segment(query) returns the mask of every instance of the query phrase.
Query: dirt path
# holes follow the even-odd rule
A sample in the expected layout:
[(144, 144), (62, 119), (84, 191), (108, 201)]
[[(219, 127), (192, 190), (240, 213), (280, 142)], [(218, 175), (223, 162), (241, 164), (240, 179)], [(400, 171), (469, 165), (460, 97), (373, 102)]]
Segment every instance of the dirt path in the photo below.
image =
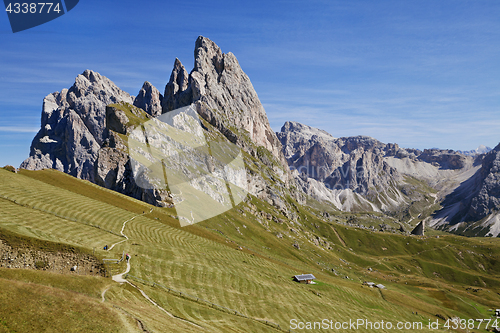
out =
[[(128, 281), (122, 277), (130, 271), (131, 266), (130, 263), (130, 259), (127, 263), (127, 266), (126, 271), (123, 272), (112, 276), (112, 280), (119, 283), (128, 283)], [(110, 285), (103, 291), (101, 295), (102, 299), (102, 302), (105, 302), (105, 293), (114, 285)]]
[[(131, 259), (128, 260), (126, 270), (122, 273), (117, 274), (112, 276), (112, 280), (121, 284), (126, 283), (128, 284), (140, 292), (142, 296), (159, 309), (172, 318), (188, 323), (201, 329), (205, 329), (203, 327), (196, 324), (188, 320), (175, 316), (166, 310), (149, 297), (144, 291), (134, 284), (127, 280), (122, 277), (129, 272), (131, 267), (130, 262)], [(111, 286), (102, 292), (102, 302), (106, 301), (105, 300), (105, 293)]]
[(101, 302), (105, 302), (105, 294), (111, 287), (111, 285), (107, 287), (101, 294), (101, 298), (102, 298)]
[[(203, 327), (196, 324), (188, 320), (175, 316), (165, 309), (159, 305), (153, 300), (141, 289), (129, 281), (122, 277), (129, 273), (131, 268), (131, 263), (130, 265), (131, 257), (127, 262), (126, 270), (123, 272), (112, 276), (112, 280), (116, 282), (121, 284), (126, 283), (139, 291), (142, 295), (145, 298), (152, 304), (172, 318), (177, 319), (190, 324), (199, 328), (204, 329)], [(109, 251), (116, 245), (125, 241), (129, 239), (124, 233), (124, 228), (125, 230), (126, 223), (134, 219), (138, 216), (141, 216), (152, 212), (154, 210), (151, 208), (150, 212), (137, 215), (128, 220), (123, 223), (122, 228), (120, 232), (122, 236), (127, 238), (123, 240), (112, 245), (108, 250)], [(113, 286), (111, 285), (104, 290), (101, 295), (103, 303), (105, 300), (105, 293)]]
[(127, 263), (127, 267), (125, 272), (118, 274), (112, 276), (112, 280), (119, 283), (123, 283), (127, 282), (127, 280), (123, 278), (123, 274), (124, 275), (128, 273), (129, 273), (131, 267), (130, 263), (130, 259)]
[(468, 303), (465, 301), (460, 297), (456, 295), (453, 295), (458, 298), (463, 302), (468, 305), (474, 308), (478, 314), (482, 315), (480, 311), (473, 305)]
[(131, 221), (135, 219), (136, 217), (145, 215), (150, 213), (154, 210), (153, 209), (152, 207), (150, 211), (146, 213), (147, 212), (137, 215), (136, 215), (129, 219), (124, 222), (123, 223), (120, 233), (125, 239), (116, 243), (112, 244), (108, 249), (107, 251), (110, 251), (115, 245), (119, 244), (128, 240), (128, 238), (124, 233), (124, 229), (126, 225), (126, 223)]

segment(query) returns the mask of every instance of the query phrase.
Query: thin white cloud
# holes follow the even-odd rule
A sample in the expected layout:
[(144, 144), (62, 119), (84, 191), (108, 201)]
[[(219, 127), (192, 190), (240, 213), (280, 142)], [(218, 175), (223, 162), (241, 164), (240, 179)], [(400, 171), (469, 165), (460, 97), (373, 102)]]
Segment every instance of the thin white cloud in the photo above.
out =
[(39, 129), (39, 128), (32, 127), (28, 127), (8, 126), (0, 126), (0, 132), (4, 132), (23, 133), (37, 133)]

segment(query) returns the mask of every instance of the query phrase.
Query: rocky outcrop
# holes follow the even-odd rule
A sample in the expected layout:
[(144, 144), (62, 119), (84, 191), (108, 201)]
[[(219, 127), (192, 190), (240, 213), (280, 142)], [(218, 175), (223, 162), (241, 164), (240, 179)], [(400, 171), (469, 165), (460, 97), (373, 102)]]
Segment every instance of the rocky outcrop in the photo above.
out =
[(170, 79), (165, 88), (164, 96), (164, 100), (162, 104), (163, 109), (167, 112), (184, 106), (189, 105), (193, 102), (192, 88), (188, 89), (189, 75), (179, 59), (176, 57)]
[(425, 235), (425, 221), (420, 221), (416, 226), (411, 232), (412, 235), (423, 236)]
[(419, 160), (426, 162), (439, 167), (443, 169), (461, 169), (472, 163), (473, 158), (451, 150), (431, 149), (425, 149), (418, 157)]
[[(119, 88), (109, 79), (93, 71), (87, 70), (77, 77), (74, 84), (67, 92), (65, 100), (61, 100), (62, 107), (70, 110), (74, 110), (83, 122), (98, 144), (102, 144), (106, 136), (105, 111), (106, 105), (122, 101), (133, 104), (133, 97)], [(64, 103), (67, 102), (67, 107)]]
[(422, 153), (420, 150), (411, 148), (402, 148), (398, 146), (400, 145), (393, 143), (387, 143), (384, 148), (386, 158), (387, 157), (395, 157), (401, 159), (406, 158), (410, 159), (414, 161), (418, 159), (416, 158)]
[[(45, 97), (43, 105), (41, 128), (33, 140), (30, 151), (30, 157), (22, 163), (20, 167), (25, 169), (36, 170), (47, 168), (53, 168), (67, 173), (76, 177), (93, 181), (92, 163), (96, 158), (100, 146), (99, 142), (103, 137), (96, 138), (87, 126), (78, 112), (71, 108), (67, 101), (68, 91), (64, 90), (60, 93), (54, 93)], [(103, 131), (95, 128), (93, 130), (101, 135)], [(91, 124), (95, 124), (95, 122), (91, 122), (87, 117), (87, 121)]]
[(474, 220), (479, 220), (487, 216), (492, 213), (500, 211), (500, 143), (495, 149), (486, 154), (483, 160), (481, 168), (479, 172), (480, 178), (480, 185), (478, 188), (477, 194), (472, 198), (471, 203), (470, 210), (467, 214)]
[(146, 81), (135, 99), (133, 105), (137, 107), (142, 109), (149, 114), (154, 117), (156, 117), (162, 114), (162, 108), (163, 96), (150, 82)]
[(235, 56), (231, 53), (224, 54), (214, 42), (207, 38), (200, 36), (197, 40), (195, 46), (195, 66), (189, 75), (181, 62), (176, 58), (170, 79), (165, 89), (163, 104), (163, 113), (194, 103), (197, 112), (207, 121), (215, 127), (231, 141), (256, 157), (258, 152), (251, 144), (264, 147), (271, 152), (281, 169), (275, 167), (275, 171), (281, 173), (282, 179), (287, 180), (287, 165), (283, 155), (280, 143), (270, 126), (264, 109), (248, 77), (241, 68)]
[(277, 135), (282, 145), (285, 158), (289, 159), (298, 153), (302, 153), (306, 150), (310, 148), (313, 137), (320, 139), (327, 142), (337, 139), (325, 131), (308, 126), (297, 122), (287, 121), (283, 126)]
[(175, 60), (170, 79), (165, 88), (163, 103), (163, 114), (184, 106), (193, 105), (197, 113), (207, 122), (214, 127), (230, 141), (249, 154), (252, 158), (244, 158), (248, 169), (247, 178), (250, 192), (274, 205), (287, 215), (286, 195), (290, 195), (300, 202), (304, 199), (303, 195), (292, 186), (293, 181), (280, 142), (271, 128), (264, 109), (248, 77), (241, 68), (235, 56), (231, 53), (224, 54), (214, 42), (207, 38), (200, 36), (195, 43), (195, 62), (193, 70), (189, 74), (178, 58)]
[[(40, 130), (34, 139), (31, 146), (30, 157), (21, 164), (21, 168), (36, 170), (52, 168), (117, 191), (152, 204), (164, 205), (166, 196), (163, 190), (143, 189), (137, 186), (133, 179), (126, 144), (117, 134), (128, 134), (134, 127), (132, 120), (141, 120), (141, 111), (137, 110), (131, 105), (134, 100), (132, 96), (118, 88), (112, 81), (96, 72), (87, 70), (76, 78), (73, 87), (49, 95), (44, 99)], [(141, 100), (136, 102), (154, 114), (160, 107), (159, 100), (161, 95), (155, 93), (156, 89), (146, 82), (140, 92)], [(149, 115), (144, 115), (142, 120), (147, 121)]]
[(132, 102), (132, 96), (118, 88), (113, 82), (97, 73), (87, 70), (77, 77), (72, 87), (49, 95), (44, 99), (41, 121), (41, 128), (31, 144), (30, 157), (21, 164), (21, 168), (36, 170), (47, 168), (53, 168), (67, 173), (79, 178), (94, 181), (94, 170), (93, 165), (101, 146), (107, 138), (107, 133), (105, 124), (106, 116), (106, 105), (120, 101)]
[[(463, 182), (451, 193), (446, 197), (442, 204), (442, 209), (436, 212), (431, 219), (431, 224), (445, 229), (450, 228), (455, 230), (462, 229), (467, 229), (472, 226), (479, 227), (473, 223), (488, 218), (488, 220), (496, 220), (492, 218), (500, 213), (500, 144), (495, 149), (482, 156), (482, 162), (480, 168), (469, 178)], [(490, 228), (489, 223), (483, 223), (478, 229)]]

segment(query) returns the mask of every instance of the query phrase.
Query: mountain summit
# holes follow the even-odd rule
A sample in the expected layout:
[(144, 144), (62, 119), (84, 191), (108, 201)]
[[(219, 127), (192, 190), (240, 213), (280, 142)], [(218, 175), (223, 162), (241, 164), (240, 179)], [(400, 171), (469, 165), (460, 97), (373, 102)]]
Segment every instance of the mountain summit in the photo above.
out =
[[(266, 200), (286, 212), (286, 197), (291, 176), (279, 141), (270, 126), (264, 109), (248, 77), (241, 68), (235, 56), (231, 53), (224, 54), (213, 41), (201, 36), (195, 42), (195, 66), (189, 75), (179, 59), (175, 60), (171, 76), (163, 95), (147, 80), (135, 98), (117, 87), (112, 81), (96, 72), (88, 70), (77, 76), (72, 87), (48, 95), (44, 100), (40, 130), (33, 140), (29, 157), (21, 164), (21, 168), (33, 170), (52, 168), (158, 206), (169, 206), (184, 199), (173, 197), (165, 185), (137, 184), (137, 174), (130, 156), (130, 135), (139, 127), (176, 109), (188, 106), (196, 111), (202, 120), (200, 124), (208, 137), (221, 142), (225, 140), (236, 145), (244, 151), (244, 157), (248, 172), (248, 185), (250, 193)], [(135, 151), (136, 156), (143, 155), (150, 159), (146, 148), (142, 153)], [(209, 169), (213, 167), (207, 159)]]
[(195, 44), (195, 66), (189, 75), (181, 62), (176, 58), (170, 79), (166, 86), (162, 105), (163, 113), (194, 103), (197, 111), (204, 119), (217, 128), (232, 142), (251, 152), (243, 137), (248, 136), (252, 142), (269, 150), (280, 162), (284, 169), (288, 168), (281, 149), (281, 145), (270, 125), (265, 111), (250, 80), (241, 68), (235, 56), (231, 53), (224, 54), (218, 46), (208, 38), (199, 36)]
[(106, 129), (106, 105), (121, 101), (133, 104), (133, 97), (116, 86), (112, 81), (96, 72), (86, 69), (82, 74), (78, 75), (72, 87), (48, 95), (44, 98), (41, 119), (41, 128), (33, 140), (30, 151), (30, 157), (21, 164), (21, 168), (36, 170), (51, 168), (67, 173), (73, 176), (95, 182), (94, 165), (100, 148), (105, 142), (109, 135)]

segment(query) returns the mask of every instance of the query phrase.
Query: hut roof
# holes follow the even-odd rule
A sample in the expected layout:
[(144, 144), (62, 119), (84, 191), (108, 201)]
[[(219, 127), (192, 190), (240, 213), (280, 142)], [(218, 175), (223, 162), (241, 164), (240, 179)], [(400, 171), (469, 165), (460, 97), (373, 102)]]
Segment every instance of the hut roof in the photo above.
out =
[(310, 280), (317, 279), (313, 276), (315, 275), (309, 274), (303, 274), (301, 275), (295, 275), (294, 278), (299, 281)]

